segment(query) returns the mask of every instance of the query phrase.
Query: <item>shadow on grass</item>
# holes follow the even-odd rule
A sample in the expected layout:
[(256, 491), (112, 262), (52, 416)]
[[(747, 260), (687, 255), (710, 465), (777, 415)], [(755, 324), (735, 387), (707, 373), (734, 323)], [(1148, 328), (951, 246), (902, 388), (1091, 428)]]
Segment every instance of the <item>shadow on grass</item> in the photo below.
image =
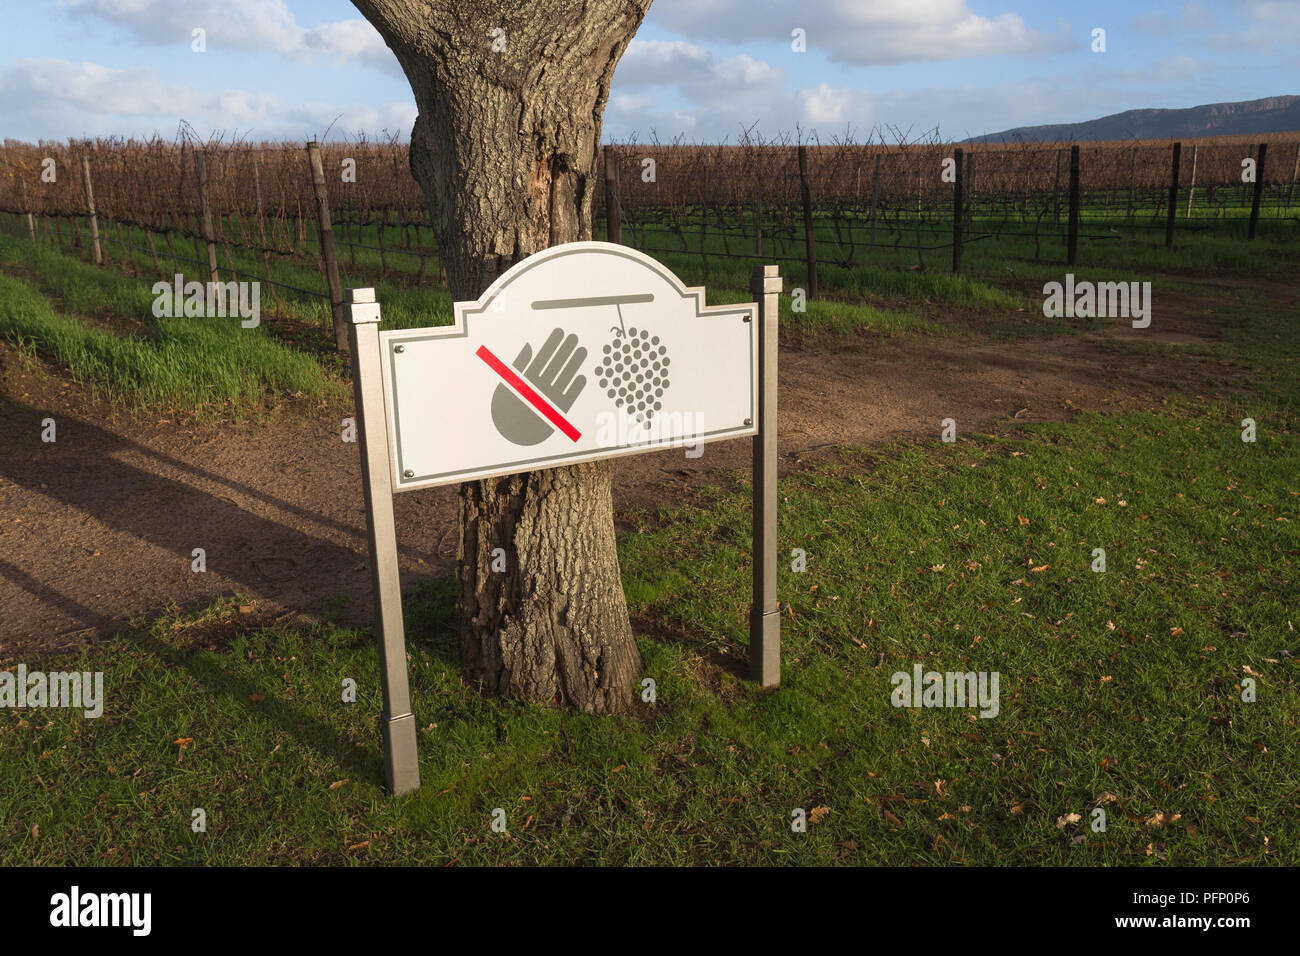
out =
[(460, 656), (457, 625), (458, 582), (454, 576), (447, 576), (417, 583), (414, 588), (403, 593), (403, 616), (405, 636), (409, 646), (417, 642), (428, 649), (441, 661), (452, 666), (460, 666)]
[(261, 686), (253, 680), (224, 670), (221, 658), (198, 651), (194, 647), (173, 645), (146, 634), (132, 636), (132, 643), (149, 653), (169, 669), (187, 671), (202, 687), (204, 692), (229, 698), (250, 715), (278, 728), (300, 744), (315, 751), (326, 760), (335, 760), (351, 774), (383, 786), (385, 773), (380, 746), (379, 715), (374, 716), (375, 731), (373, 740), (364, 745), (357, 744), (311, 715), (299, 705), (279, 697), (263, 695)]

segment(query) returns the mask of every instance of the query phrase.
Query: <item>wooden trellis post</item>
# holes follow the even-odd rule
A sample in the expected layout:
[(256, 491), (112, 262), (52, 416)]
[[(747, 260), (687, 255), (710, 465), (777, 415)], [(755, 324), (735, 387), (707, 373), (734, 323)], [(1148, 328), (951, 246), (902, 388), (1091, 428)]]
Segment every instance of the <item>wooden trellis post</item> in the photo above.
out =
[[(322, 259), (324, 263), (331, 307), (331, 315), (337, 350), (341, 353), (349, 351), (348, 328), (344, 316), (344, 305), (324, 174), (319, 143), (313, 141), (306, 144), (316, 202)], [(382, 230), (380, 242), (382, 248)]]
[(1267, 147), (1267, 143), (1260, 143), (1258, 147), (1255, 174), (1255, 180), (1247, 238), (1251, 240), (1255, 239), (1264, 184), (1264, 167)]
[(82, 174), (91, 239), (92, 259), (95, 265), (102, 265), (102, 250), (100, 240), (97, 215), (94, 200), (89, 157), (82, 156)]
[(20, 189), (22, 208), (24, 213), (30, 240), (35, 245), (37, 238), (36, 233), (35, 222), (28, 202), (26, 185), (25, 180), (20, 180)]
[(808, 277), (808, 298), (815, 299), (819, 296), (815, 238), (810, 187), (807, 178), (806, 146), (801, 143), (798, 147), (798, 160), (804, 223)]
[(962, 249), (962, 235), (964, 215), (964, 202), (963, 189), (964, 183), (963, 150), (958, 146), (954, 151), (953, 214), (952, 241), (952, 270), (954, 274), (960, 272)]
[(195, 156), (197, 186), (199, 195), (202, 232), (206, 250), (209, 278), (212, 283), (217, 283), (219, 280), (214, 226), (208, 193), (208, 183), (205, 152), (201, 149), (195, 149)]
[(1178, 191), (1180, 158), (1181, 158), (1181, 142), (1174, 142), (1172, 150), (1171, 173), (1168, 202), (1166, 233), (1166, 248), (1172, 248), (1173, 244)]
[(611, 145), (605, 145), (604, 150), (604, 180), (607, 223), (607, 240), (612, 243), (621, 244), (621, 218), (618, 197), (619, 175), (616, 153)]
[(1067, 231), (1067, 264), (1071, 265), (1075, 264), (1077, 258), (1078, 232), (1080, 208), (1080, 149), (1078, 145), (1071, 146), (1070, 160), (1069, 205)]
[(871, 225), (870, 240), (872, 247), (876, 244), (877, 211), (879, 188), (879, 181), (881, 156), (878, 151), (874, 158), (874, 165), (870, 214), (870, 221)]

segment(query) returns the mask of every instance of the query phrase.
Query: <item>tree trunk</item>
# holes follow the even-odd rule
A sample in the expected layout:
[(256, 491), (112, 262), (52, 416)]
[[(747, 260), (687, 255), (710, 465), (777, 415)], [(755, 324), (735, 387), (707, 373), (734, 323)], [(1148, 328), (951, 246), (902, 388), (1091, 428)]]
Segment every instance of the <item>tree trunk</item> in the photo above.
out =
[[(550, 245), (591, 238), (591, 200), (597, 181), (601, 120), (615, 66), (648, 9), (651, 0), (353, 0), (394, 51), (412, 87), (419, 112), (412, 134), (411, 169), (424, 194), (454, 299), (473, 299), (515, 262)], [(617, 712), (630, 704), (641, 667), (621, 585), (613, 524), (610, 465), (600, 461), (463, 484), (460, 493), (459, 609), (461, 654), (468, 676), (492, 693), (569, 705), (588, 712)]]

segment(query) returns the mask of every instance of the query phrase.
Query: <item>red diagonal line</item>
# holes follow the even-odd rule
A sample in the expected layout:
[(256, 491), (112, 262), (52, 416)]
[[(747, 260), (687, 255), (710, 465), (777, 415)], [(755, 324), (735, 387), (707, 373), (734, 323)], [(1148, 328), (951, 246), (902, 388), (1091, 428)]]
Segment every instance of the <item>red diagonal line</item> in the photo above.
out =
[(565, 417), (535, 391), (509, 367), (498, 358), (485, 346), (481, 346), (475, 353), (546, 418), (574, 442), (578, 441), (581, 436), (580, 432), (564, 418)]

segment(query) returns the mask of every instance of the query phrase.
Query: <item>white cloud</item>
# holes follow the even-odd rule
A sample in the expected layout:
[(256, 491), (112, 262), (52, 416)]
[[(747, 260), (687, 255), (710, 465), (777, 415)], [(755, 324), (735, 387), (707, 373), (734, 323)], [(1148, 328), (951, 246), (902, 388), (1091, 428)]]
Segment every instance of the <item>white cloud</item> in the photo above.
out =
[(756, 99), (777, 94), (784, 88), (786, 72), (744, 54), (721, 59), (697, 45), (683, 41), (658, 41), (633, 39), (616, 69), (614, 85), (620, 92), (627, 88), (678, 89), (693, 100), (706, 103), (731, 101), (737, 98)]
[(628, 136), (634, 131), (647, 136), (652, 129), (671, 129), (670, 137), (679, 134), (695, 135), (707, 129), (706, 135), (719, 138), (738, 135), (742, 118), (746, 127), (775, 103), (785, 101), (786, 72), (745, 54), (720, 58), (704, 48), (685, 41), (632, 40), (617, 69), (605, 122)]
[(32, 111), (49, 108), (111, 113), (121, 116), (154, 115), (165, 112), (183, 113), (198, 109), (201, 97), (193, 88), (159, 81), (153, 71), (148, 69), (114, 69), (88, 62), (76, 63), (50, 58), (20, 60), (0, 73), (0, 92), (9, 109)]
[(654, 102), (652, 97), (648, 95), (616, 94), (611, 95), (610, 106), (615, 109), (626, 112), (631, 113), (643, 110), (651, 106)]
[(184, 119), (204, 137), (219, 130), (227, 134), (251, 132), (252, 138), (298, 140), (322, 134), (334, 122), (331, 136), (378, 133), (382, 128), (408, 136), (417, 112), (413, 103), (391, 103), (383, 106), (324, 104), (287, 104), (277, 95), (237, 89), (206, 91), (160, 79), (151, 68), (115, 69), (88, 62), (77, 63), (51, 58), (19, 60), (0, 70), (0, 128), (25, 131), (26, 138), (64, 139), (69, 137), (113, 135), (147, 137), (156, 132), (170, 137)]
[(793, 28), (805, 29), (808, 52), (825, 51), (831, 60), (856, 64), (890, 64), (911, 61), (947, 60), (990, 55), (1037, 52), (1058, 48), (1064, 39), (1048, 37), (1027, 28), (1022, 18), (1012, 12), (990, 17), (975, 14), (964, 0), (828, 0), (793, 4), (786, 0), (657, 0), (653, 8), (656, 23), (681, 34), (735, 42), (762, 40), (788, 42)]
[(224, 47), (243, 50), (266, 49), (295, 60), (306, 61), (318, 58), (339, 64), (355, 60), (400, 76), (400, 67), (378, 32), (364, 19), (351, 19), (304, 29), (281, 0), (62, 0), (62, 6), (75, 17), (92, 18), (116, 25), (146, 42), (190, 48), (194, 28), (204, 29), (209, 52)]
[(849, 123), (859, 127), (872, 125), (875, 103), (870, 95), (862, 91), (846, 87), (832, 87), (822, 82), (817, 88), (800, 90), (796, 96), (804, 121), (801, 125), (820, 125), (824, 127), (843, 127)]
[(633, 86), (657, 86), (673, 80), (684, 72), (699, 74), (710, 71), (714, 62), (714, 56), (700, 46), (684, 41), (664, 41), (634, 39), (629, 44), (616, 69), (615, 81), (620, 87)]

